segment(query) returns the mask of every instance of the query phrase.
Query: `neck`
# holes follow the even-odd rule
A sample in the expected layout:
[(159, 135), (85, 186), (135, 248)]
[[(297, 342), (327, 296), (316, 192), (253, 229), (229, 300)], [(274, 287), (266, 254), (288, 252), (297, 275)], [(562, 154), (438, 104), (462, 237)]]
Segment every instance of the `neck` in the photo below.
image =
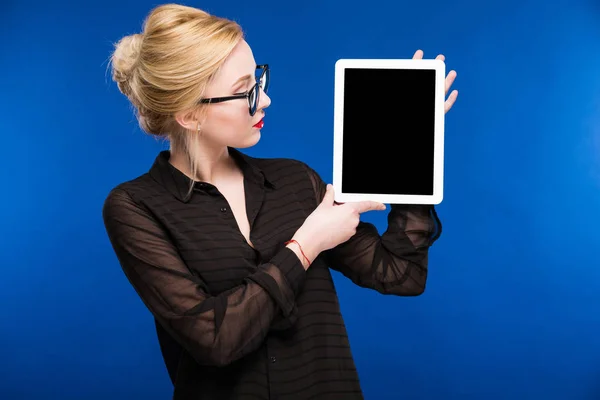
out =
[(237, 170), (237, 165), (230, 155), (227, 147), (211, 148), (207, 146), (196, 146), (192, 151), (194, 155), (195, 171), (193, 171), (189, 155), (185, 150), (171, 144), (169, 162), (188, 177), (193, 180), (216, 184), (216, 182), (226, 179), (231, 176), (233, 172)]

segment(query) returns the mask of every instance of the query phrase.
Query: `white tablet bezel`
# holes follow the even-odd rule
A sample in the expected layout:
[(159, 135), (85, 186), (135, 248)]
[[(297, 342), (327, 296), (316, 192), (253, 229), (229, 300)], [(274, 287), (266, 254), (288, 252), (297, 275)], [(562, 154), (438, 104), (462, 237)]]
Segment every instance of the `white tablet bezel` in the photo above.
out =
[[(376, 201), (387, 204), (440, 204), (443, 198), (444, 129), (445, 73), (445, 64), (442, 60), (426, 59), (339, 59), (335, 65), (334, 120), (334, 146), (333, 183), (335, 194), (335, 201), (340, 203), (368, 200)], [(406, 195), (343, 193), (342, 188), (343, 123), (344, 101), (344, 74), (346, 68), (417, 69), (426, 69), (435, 70), (436, 74), (435, 97), (434, 154), (434, 180), (433, 195)], [(409, 173), (409, 171), (389, 171), (390, 178), (401, 179), (403, 173)]]

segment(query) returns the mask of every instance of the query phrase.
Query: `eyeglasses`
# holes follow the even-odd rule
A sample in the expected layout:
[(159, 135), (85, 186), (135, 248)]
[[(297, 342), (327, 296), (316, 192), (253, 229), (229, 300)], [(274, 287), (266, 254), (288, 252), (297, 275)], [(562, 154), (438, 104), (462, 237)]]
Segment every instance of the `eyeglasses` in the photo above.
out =
[(231, 96), (210, 98), (205, 98), (200, 100), (200, 103), (216, 103), (239, 99), (247, 98), (249, 105), (249, 112), (252, 117), (256, 113), (260, 96), (260, 88), (266, 93), (268, 89), (269, 84), (270, 72), (268, 64), (264, 64), (262, 65), (256, 65), (256, 71), (261, 70), (261, 75), (256, 77), (256, 83), (250, 90), (243, 93), (235, 94)]

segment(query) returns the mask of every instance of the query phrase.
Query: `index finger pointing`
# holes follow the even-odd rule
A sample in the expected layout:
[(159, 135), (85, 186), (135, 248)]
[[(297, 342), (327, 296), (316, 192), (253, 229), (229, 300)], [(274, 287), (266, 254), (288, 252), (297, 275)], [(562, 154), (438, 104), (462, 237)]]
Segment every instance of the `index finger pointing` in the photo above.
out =
[(382, 203), (377, 202), (373, 201), (364, 201), (353, 204), (355, 208), (359, 213), (363, 213), (368, 211), (381, 210), (385, 210), (386, 208), (384, 204)]

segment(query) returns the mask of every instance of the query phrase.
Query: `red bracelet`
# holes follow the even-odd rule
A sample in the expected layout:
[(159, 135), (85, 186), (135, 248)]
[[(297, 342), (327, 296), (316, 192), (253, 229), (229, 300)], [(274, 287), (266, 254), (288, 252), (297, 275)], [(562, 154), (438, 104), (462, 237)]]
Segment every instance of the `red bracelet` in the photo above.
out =
[(303, 257), (304, 257), (308, 264), (309, 265), (311, 264), (310, 260), (306, 256), (303, 251), (301, 246), (297, 241), (292, 239), (293, 240), (286, 241), (284, 245), (286, 245), (286, 246), (291, 243), (296, 243), (298, 246)]

